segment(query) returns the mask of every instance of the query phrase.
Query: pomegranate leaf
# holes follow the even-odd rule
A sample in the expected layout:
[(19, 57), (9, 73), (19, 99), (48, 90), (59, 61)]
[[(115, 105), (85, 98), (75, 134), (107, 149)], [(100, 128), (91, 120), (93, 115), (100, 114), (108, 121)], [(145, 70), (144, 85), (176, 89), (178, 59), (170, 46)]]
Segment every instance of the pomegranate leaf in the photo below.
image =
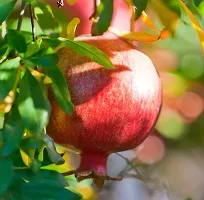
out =
[(45, 74), (52, 80), (51, 87), (52, 87), (55, 98), (58, 103), (66, 113), (71, 114), (73, 113), (74, 109), (74, 107), (71, 101), (71, 99), (68, 88), (67, 83), (63, 74), (59, 68), (59, 67), (53, 65), (48, 68), (46, 66), (44, 69)]
[(186, 13), (191, 20), (192, 23), (195, 30), (196, 30), (201, 43), (201, 45), (203, 56), (204, 54), (204, 32), (201, 27), (195, 16), (193, 14), (188, 8), (181, 0), (180, 2), (181, 4)]
[(63, 175), (53, 170), (49, 170), (41, 169), (38, 173), (34, 174), (29, 170), (24, 170), (23, 173), (19, 173), (23, 179), (25, 179), (31, 182), (32, 181), (40, 181), (38, 180), (44, 181), (48, 180), (57, 182), (59, 186), (63, 187), (67, 187), (68, 185), (67, 181), (66, 180), (63, 176)]
[(5, 124), (4, 127), (2, 134), (3, 134), (3, 144), (0, 151), (0, 156), (8, 156), (12, 153), (13, 153), (17, 146), (20, 142), (23, 136), (24, 132), (24, 128), (18, 111), (17, 108), (13, 108), (9, 114)]
[(53, 14), (50, 6), (40, 2), (36, 2), (36, 4), (34, 4), (35, 8), (34, 7), (35, 13), (35, 15), (38, 23), (40, 27), (45, 33), (49, 34), (53, 32), (53, 30), (57, 30), (59, 29), (59, 25), (55, 18)]
[(42, 39), (41, 38), (35, 41), (36, 42), (31, 42), (28, 46), (26, 53), (26, 55), (24, 56), (28, 57), (38, 52), (40, 49), (42, 43)]
[(6, 61), (1, 64), (0, 65), (0, 102), (4, 100), (4, 99), (12, 89), (16, 80), (17, 74), (17, 69), (20, 65), (20, 58), (18, 57), (16, 58), (10, 59)]
[(104, 52), (100, 50), (96, 47), (92, 45), (86, 44), (85, 42), (77, 41), (73, 41), (66, 39), (67, 40), (63, 40), (63, 42), (64, 46), (65, 46), (72, 49), (72, 50), (81, 55), (89, 57), (92, 60), (103, 66), (104, 68), (109, 69), (113, 69), (115, 68), (108, 57)]
[(146, 9), (148, 2), (148, 0), (133, 0), (133, 4), (136, 6), (136, 10), (135, 19), (136, 20), (141, 16), (142, 12)]
[(93, 18), (95, 18), (99, 17), (98, 21), (94, 23), (93, 24), (93, 34), (96, 35), (101, 35), (106, 31), (107, 31), (111, 23), (113, 11), (113, 0), (101, 0), (101, 2), (99, 6), (97, 8), (97, 12), (93, 14)]
[(77, 0), (67, 0), (67, 2), (70, 6), (71, 5), (75, 4)]
[(28, 137), (23, 139), (22, 138), (20, 145), (21, 151), (22, 149), (25, 153), (29, 154), (30, 149), (38, 149), (42, 148), (45, 144), (44, 142), (35, 137)]
[(18, 108), (25, 128), (26, 128), (31, 132), (34, 134), (38, 135), (38, 136), (43, 133), (43, 128), (47, 125), (50, 112), (50, 105), (46, 95), (45, 96), (45, 91), (42, 90), (45, 89), (41, 83), (36, 80), (29, 70), (26, 70), (26, 71), (20, 83), (19, 90), (20, 90), (19, 95), (17, 100), (18, 102)]
[(203, 0), (194, 0), (194, 3), (197, 8), (201, 3)]
[(1, 1), (0, 4), (0, 14), (1, 12), (0, 17), (0, 25), (2, 24), (5, 19), (9, 16), (13, 9), (17, 1), (18, 0), (7, 0), (5, 1)]
[(43, 137), (43, 141), (44, 141), (46, 145), (46, 149), (50, 160), (52, 161), (50, 162), (57, 164), (55, 165), (60, 165), (64, 163), (65, 162), (64, 160), (58, 152), (57, 152), (55, 147), (54, 144), (53, 140), (47, 135), (44, 135)]
[(11, 158), (12, 158), (13, 166), (18, 167), (22, 167), (22, 168), (26, 167), (25, 163), (24, 163), (19, 149), (18, 149), (12, 153)]
[(20, 53), (25, 53), (27, 50), (27, 46), (24, 36), (19, 33), (15, 30), (11, 30), (7, 33), (6, 38), (7, 42), (10, 47), (11, 48), (15, 50)]
[(67, 38), (72, 39), (70, 40), (74, 40), (75, 36), (75, 32), (78, 24), (80, 23), (80, 19), (79, 18), (75, 18), (71, 20), (71, 23), (70, 21), (67, 27)]
[(165, 4), (168, 8), (176, 13), (181, 17), (181, 8), (180, 4), (178, 0), (163, 0)]
[(35, 67), (37, 65), (43, 67), (49, 67), (53, 65), (56, 65), (58, 61), (58, 57), (57, 56), (51, 48), (41, 48), (40, 50), (35, 53), (31, 55), (26, 58), (25, 63), (27, 66), (32, 67), (30, 66)]
[(13, 171), (12, 166), (12, 160), (9, 158), (1, 158), (0, 161), (0, 178), (1, 176), (0, 181), (0, 196), (6, 191), (12, 180)]
[(152, 0), (152, 3), (153, 7), (157, 14), (161, 22), (165, 27), (166, 29), (170, 31), (173, 36), (175, 34), (175, 30), (179, 19), (179, 15), (174, 11), (167, 6), (163, 0)]
[(59, 185), (58, 182), (52, 180), (46, 179), (42, 180), (37, 180), (24, 184), (22, 190), (23, 188), (23, 195), (25, 198), (26, 199), (35, 199), (42, 200), (49, 199), (56, 200), (63, 199), (76, 200), (80, 200), (81, 198), (81, 196)]

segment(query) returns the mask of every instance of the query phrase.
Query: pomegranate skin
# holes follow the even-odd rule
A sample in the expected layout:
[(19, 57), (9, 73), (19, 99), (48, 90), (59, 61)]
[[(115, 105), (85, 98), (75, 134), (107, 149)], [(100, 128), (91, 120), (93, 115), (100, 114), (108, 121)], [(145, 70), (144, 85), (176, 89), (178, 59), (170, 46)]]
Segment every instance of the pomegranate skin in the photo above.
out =
[[(135, 148), (147, 137), (153, 128), (156, 122), (160, 112), (162, 102), (161, 93), (161, 86), (159, 76), (150, 59), (140, 51), (136, 50), (134, 46), (119, 38), (109, 33), (102, 36), (88, 37), (80, 37), (78, 40), (94, 45), (107, 54), (115, 67), (114, 71), (105, 69), (100, 65), (92, 61), (87, 57), (79, 55), (70, 49), (64, 48), (59, 50), (59, 66), (66, 78), (71, 96), (72, 101), (75, 106), (75, 110), (72, 116), (65, 113), (56, 102), (51, 92), (49, 92), (49, 98), (51, 103), (52, 109), (50, 121), (47, 127), (47, 134), (57, 143), (68, 147), (72, 146), (81, 153), (81, 164), (77, 170), (80, 171), (86, 170), (90, 171), (89, 176), (92, 172), (97, 175), (106, 176), (106, 162), (107, 158), (110, 153), (122, 151)], [(80, 173), (77, 177), (81, 176)]]

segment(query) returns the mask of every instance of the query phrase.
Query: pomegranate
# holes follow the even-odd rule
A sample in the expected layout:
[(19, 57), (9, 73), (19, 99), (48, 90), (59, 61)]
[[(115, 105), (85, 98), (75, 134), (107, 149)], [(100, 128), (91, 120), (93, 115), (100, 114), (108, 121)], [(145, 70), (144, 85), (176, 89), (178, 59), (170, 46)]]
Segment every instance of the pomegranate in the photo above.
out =
[(122, 151), (137, 147), (149, 134), (156, 122), (160, 111), (162, 98), (161, 97), (161, 88), (159, 76), (150, 59), (132, 45), (110, 33), (101, 36), (87, 37), (79, 37), (78, 40), (94, 45), (107, 54), (116, 68), (113, 70), (108, 70), (84, 56), (78, 54), (67, 48), (60, 49), (58, 53), (59, 57), (59, 66), (66, 78), (75, 110), (71, 116), (63, 112), (61, 108), (55, 101), (51, 92), (49, 94), (50, 101), (52, 106), (51, 118), (47, 128), (47, 132), (54, 140), (57, 143), (67, 147), (71, 146), (78, 150), (81, 156), (81, 160), (79, 168), (70, 173), (75, 173), (78, 180), (93, 177), (96, 182), (102, 180), (116, 180), (108, 176), (106, 170), (106, 164), (107, 158), (110, 153)]

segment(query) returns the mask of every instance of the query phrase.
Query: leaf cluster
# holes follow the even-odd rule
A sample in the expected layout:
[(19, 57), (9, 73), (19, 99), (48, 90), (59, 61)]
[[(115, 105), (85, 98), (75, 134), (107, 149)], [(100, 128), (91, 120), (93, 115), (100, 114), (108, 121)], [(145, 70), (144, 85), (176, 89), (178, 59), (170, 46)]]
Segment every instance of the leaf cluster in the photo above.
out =
[[(94, 61), (109, 69), (114, 68), (107, 55), (95, 47), (79, 41), (74, 41), (73, 38), (59, 38), (59, 24), (55, 19), (50, 6), (36, 0), (30, 0), (22, 1), (22, 6), (31, 6), (35, 14), (35, 23), (39, 26), (41, 30), (37, 32), (37, 38), (33, 33), (31, 27), (23, 30), (20, 17), (16, 22), (21, 26), (21, 30), (17, 30), (9, 24), (9, 18), (16, 5), (17, 0), (11, 0), (7, 1), (0, 1), (0, 12), (2, 13), (0, 17), (1, 30), (0, 47), (0, 119), (1, 123), (0, 132), (0, 199), (11, 199), (28, 200), (39, 199), (43, 200), (48, 199), (68, 199), (73, 200), (81, 199), (80, 195), (72, 191), (63, 175), (51, 168), (46, 169), (46, 166), (54, 165), (59, 166), (65, 162), (62, 156), (57, 152), (52, 139), (47, 136), (45, 127), (47, 126), (49, 120), (51, 109), (50, 103), (47, 94), (48, 87), (52, 89), (55, 98), (65, 112), (70, 115), (73, 113), (74, 109), (69, 92), (67, 83), (63, 74), (58, 66), (58, 59), (57, 50), (63, 47), (70, 48), (82, 55), (90, 57)], [(72, 24), (69, 29), (73, 36), (74, 31)]]

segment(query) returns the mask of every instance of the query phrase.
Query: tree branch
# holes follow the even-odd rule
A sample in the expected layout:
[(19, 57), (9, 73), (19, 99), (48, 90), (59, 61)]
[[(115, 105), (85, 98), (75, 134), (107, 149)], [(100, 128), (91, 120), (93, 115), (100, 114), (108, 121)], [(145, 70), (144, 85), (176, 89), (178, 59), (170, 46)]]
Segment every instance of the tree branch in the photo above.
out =
[(17, 26), (17, 31), (19, 32), (21, 28), (22, 23), (25, 11), (27, 4), (26, 6), (26, 1), (24, 0), (22, 0), (21, 9), (20, 10), (20, 14)]
[(35, 27), (34, 22), (34, 11), (31, 5), (32, 4), (29, 4), (29, 8), (30, 16), (31, 23), (32, 33), (33, 41), (37, 40), (36, 39)]

